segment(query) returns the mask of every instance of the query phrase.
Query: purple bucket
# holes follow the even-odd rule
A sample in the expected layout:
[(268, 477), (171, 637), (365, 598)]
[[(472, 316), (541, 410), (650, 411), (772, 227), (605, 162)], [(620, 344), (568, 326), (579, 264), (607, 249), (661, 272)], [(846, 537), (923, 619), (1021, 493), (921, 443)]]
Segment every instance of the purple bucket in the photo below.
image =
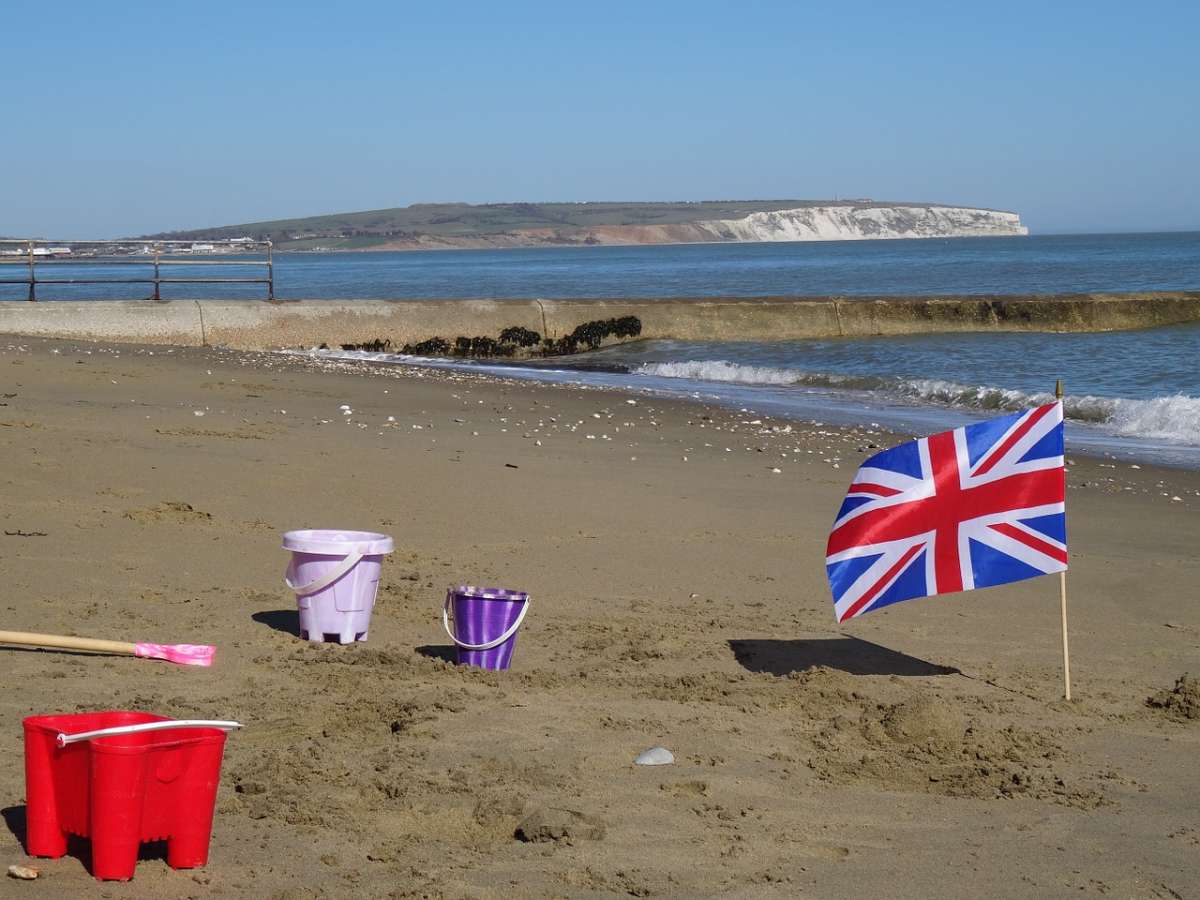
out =
[[(479, 588), (471, 586), (459, 586), (448, 590), (443, 612), (444, 627), (456, 645), (459, 665), (472, 665), (492, 670), (506, 670), (510, 665), (518, 631), (529, 608), (529, 595), (524, 592), (493, 588)], [(452, 613), (454, 622), (452, 630), (449, 618)]]

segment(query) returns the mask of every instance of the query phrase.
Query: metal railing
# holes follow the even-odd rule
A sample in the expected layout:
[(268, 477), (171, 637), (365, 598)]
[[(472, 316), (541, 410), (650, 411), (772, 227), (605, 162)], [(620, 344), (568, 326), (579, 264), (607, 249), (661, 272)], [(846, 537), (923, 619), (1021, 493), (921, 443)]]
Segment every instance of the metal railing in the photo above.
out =
[[(132, 284), (153, 285), (153, 294), (145, 299), (162, 300), (161, 286), (174, 284), (265, 284), (267, 289), (267, 300), (274, 301), (273, 246), (271, 241), (246, 239), (202, 241), (158, 240), (88, 241), (0, 238), (0, 285), (28, 285), (28, 301), (37, 301), (37, 288), (41, 285)], [(174, 266), (236, 267), (265, 267), (265, 277), (166, 277)], [(73, 267), (108, 267), (153, 267), (142, 277), (104, 277), (88, 274), (84, 277), (52, 277)], [(8, 267), (20, 267), (26, 269), (23, 278), (5, 277)], [(43, 273), (49, 270), (51, 277), (43, 277), (38, 270), (40, 265)], [(237, 255), (236, 259), (216, 258)]]

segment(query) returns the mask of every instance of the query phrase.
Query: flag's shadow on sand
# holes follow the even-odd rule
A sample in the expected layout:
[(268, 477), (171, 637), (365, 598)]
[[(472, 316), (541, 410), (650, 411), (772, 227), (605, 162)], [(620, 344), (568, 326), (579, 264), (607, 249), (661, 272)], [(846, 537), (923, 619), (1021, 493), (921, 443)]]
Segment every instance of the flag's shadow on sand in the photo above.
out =
[(956, 668), (937, 665), (858, 638), (846, 636), (842, 637), (787, 640), (773, 639), (729, 640), (729, 645), (739, 663), (749, 671), (782, 676), (818, 667), (825, 667), (856, 675), (934, 676), (960, 674)]

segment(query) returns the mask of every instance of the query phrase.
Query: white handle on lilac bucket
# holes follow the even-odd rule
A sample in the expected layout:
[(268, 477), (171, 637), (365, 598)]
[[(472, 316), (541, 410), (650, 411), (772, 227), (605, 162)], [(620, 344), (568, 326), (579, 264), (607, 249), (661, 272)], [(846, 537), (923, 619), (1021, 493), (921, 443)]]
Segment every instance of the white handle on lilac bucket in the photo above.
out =
[(350, 571), (365, 555), (359, 547), (349, 553), (342, 562), (321, 577), (306, 585), (295, 585), (285, 573), (284, 581), (287, 587), (299, 596), (304, 596), (312, 594), (324, 589), (338, 580)]
[(72, 743), (103, 737), (177, 728), (216, 728), (227, 731), (243, 727), (240, 723), (229, 721), (207, 720), (161, 720), (125, 726), (118, 726), (97, 730), (68, 734), (60, 732), (57, 736), (57, 744), (60, 748)]
[(450, 627), (449, 620), (449, 611), (452, 594), (448, 592), (443, 609), (443, 624), (448, 635), (457, 646), (466, 650), (481, 651), (492, 649), (506, 642), (517, 633), (527, 613), (530, 603), (527, 597), (516, 621), (507, 631), (495, 640), (482, 644), (470, 644), (459, 640)]

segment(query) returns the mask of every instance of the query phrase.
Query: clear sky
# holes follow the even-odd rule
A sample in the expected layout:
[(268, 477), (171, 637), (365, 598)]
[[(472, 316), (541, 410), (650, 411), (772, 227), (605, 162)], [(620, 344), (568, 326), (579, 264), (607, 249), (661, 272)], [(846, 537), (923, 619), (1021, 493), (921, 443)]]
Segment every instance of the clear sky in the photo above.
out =
[(1034, 232), (1200, 229), (1200, 1), (1175, 2), (790, 2), (594, 2), (168, 3), (5, 3), (0, 22), (0, 235), (102, 237), (439, 201), (664, 200), (860, 197), (933, 201), (1017, 210)]

